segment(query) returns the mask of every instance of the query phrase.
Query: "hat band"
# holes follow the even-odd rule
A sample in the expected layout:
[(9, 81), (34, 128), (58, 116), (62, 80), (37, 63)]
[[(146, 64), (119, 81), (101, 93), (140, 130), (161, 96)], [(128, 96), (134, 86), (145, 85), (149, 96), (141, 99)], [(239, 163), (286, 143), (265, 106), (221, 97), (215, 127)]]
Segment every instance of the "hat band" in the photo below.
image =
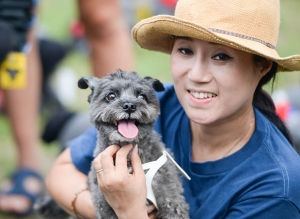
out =
[(241, 34), (240, 34), (233, 32), (219, 29), (213, 28), (207, 28), (211, 31), (214, 32), (228, 35), (237, 37), (245, 39), (254, 41), (262, 44), (270, 48), (275, 50), (276, 48), (277, 47), (273, 45), (257, 38), (252, 37)]

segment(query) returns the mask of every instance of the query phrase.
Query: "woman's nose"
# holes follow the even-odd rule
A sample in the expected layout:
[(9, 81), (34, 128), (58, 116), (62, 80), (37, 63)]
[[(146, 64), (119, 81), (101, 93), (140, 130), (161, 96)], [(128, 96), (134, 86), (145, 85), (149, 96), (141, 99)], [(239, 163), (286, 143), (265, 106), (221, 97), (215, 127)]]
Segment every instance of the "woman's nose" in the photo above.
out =
[(199, 59), (195, 60), (193, 64), (189, 70), (188, 74), (188, 78), (192, 81), (200, 83), (210, 82), (212, 78), (212, 76), (210, 72), (209, 66), (205, 60), (204, 60)]

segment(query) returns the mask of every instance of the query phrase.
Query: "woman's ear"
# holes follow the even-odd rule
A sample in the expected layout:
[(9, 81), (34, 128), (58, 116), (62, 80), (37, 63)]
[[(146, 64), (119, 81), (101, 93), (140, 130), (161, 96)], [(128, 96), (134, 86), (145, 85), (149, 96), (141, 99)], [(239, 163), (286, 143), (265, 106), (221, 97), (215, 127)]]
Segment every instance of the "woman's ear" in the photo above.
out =
[(273, 64), (273, 61), (265, 59), (259, 64), (258, 68), (260, 76), (262, 77), (268, 73), (271, 69)]

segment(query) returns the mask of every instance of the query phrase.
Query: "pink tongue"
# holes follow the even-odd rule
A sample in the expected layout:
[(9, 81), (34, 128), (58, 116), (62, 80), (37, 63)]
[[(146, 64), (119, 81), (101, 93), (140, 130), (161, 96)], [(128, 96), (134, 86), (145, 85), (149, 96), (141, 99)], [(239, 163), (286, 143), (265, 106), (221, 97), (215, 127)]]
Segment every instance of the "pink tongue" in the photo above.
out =
[(122, 137), (129, 138), (134, 138), (136, 137), (138, 133), (138, 129), (136, 125), (135, 125), (133, 120), (121, 120), (120, 122), (119, 120), (118, 127), (118, 131), (124, 136)]

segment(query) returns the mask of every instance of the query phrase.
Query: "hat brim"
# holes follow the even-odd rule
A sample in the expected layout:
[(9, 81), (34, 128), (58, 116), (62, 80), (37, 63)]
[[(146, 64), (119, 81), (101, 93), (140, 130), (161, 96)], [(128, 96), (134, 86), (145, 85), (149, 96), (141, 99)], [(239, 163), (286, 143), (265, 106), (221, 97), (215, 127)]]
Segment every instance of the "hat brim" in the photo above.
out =
[(194, 38), (221, 44), (253, 54), (255, 54), (276, 62), (279, 66), (279, 71), (300, 71), (300, 55), (296, 55), (285, 57), (280, 57), (275, 49), (273, 49), (259, 42), (254, 41), (230, 35), (213, 32), (206, 28), (170, 15), (158, 15), (141, 21), (134, 26), (132, 30), (132, 35), (135, 41), (143, 48), (170, 54), (174, 43), (174, 36), (181, 36)]

